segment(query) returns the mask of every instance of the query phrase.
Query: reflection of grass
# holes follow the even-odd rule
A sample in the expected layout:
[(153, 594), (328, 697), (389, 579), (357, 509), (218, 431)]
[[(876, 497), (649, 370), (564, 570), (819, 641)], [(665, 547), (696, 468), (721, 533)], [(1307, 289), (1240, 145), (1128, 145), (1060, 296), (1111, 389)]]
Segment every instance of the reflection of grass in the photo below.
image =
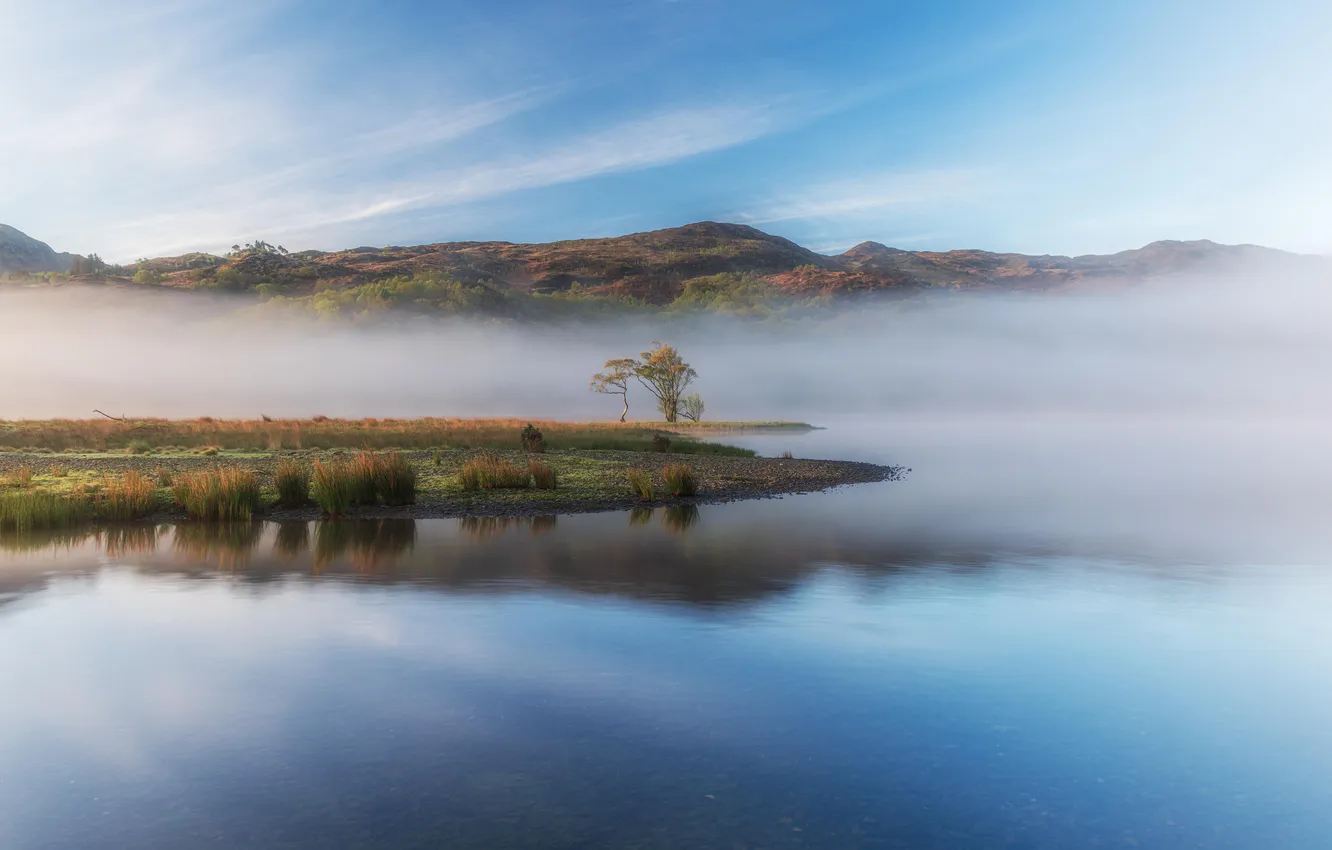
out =
[(15, 554), (38, 552), (60, 548), (72, 548), (86, 542), (94, 536), (94, 531), (89, 528), (75, 529), (61, 528), (31, 529), (20, 531), (0, 526), (0, 551)]
[(663, 524), (666, 529), (675, 533), (684, 533), (691, 529), (699, 520), (699, 510), (697, 506), (690, 504), (686, 505), (674, 505), (666, 507), (663, 514)]
[(653, 508), (633, 508), (629, 514), (629, 524), (631, 527), (636, 526), (644, 526), (650, 524), (654, 513)]
[(102, 530), (100, 536), (101, 545), (106, 555), (112, 558), (121, 558), (132, 555), (152, 554), (158, 550), (159, 530), (156, 524), (125, 524), (109, 526)]
[(221, 569), (230, 569), (246, 565), (262, 535), (263, 524), (259, 522), (231, 522), (227, 523), (185, 523), (174, 526), (173, 548), (176, 553), (197, 560), (215, 564)]
[(355, 570), (362, 573), (379, 573), (398, 558), (414, 548), (416, 539), (416, 522), (411, 519), (380, 519), (376, 520), (350, 521), (329, 520), (316, 523), (313, 547), (315, 570), (321, 572), (334, 562), (346, 557)]
[(277, 556), (286, 560), (293, 560), (306, 552), (310, 546), (310, 538), (309, 523), (302, 521), (279, 523), (273, 549)]
[(558, 515), (539, 515), (533, 516), (483, 517), (464, 517), (459, 519), (459, 527), (474, 540), (481, 541), (501, 536), (511, 530), (518, 531), (526, 529), (533, 535), (537, 535), (552, 531), (557, 527)]

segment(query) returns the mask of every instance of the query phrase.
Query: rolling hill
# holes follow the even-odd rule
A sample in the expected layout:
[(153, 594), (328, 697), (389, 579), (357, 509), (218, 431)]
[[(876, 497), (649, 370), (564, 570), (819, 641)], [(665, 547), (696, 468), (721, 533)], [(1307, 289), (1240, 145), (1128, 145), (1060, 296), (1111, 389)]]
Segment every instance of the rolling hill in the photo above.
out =
[[(971, 250), (907, 251), (868, 241), (837, 255), (819, 254), (786, 239), (740, 224), (701, 222), (680, 227), (615, 237), (532, 244), (501, 242), (459, 242), (290, 253), (261, 241), (221, 256), (199, 253), (150, 260), (136, 266), (111, 266), (94, 276), (76, 275), (74, 279), (129, 282), (178, 289), (255, 292), (267, 299), (308, 303), (326, 313), (377, 306), (428, 312), (522, 313), (518, 305), (569, 301), (742, 310), (758, 303), (836, 298), (866, 292), (898, 298), (933, 290), (994, 291), (1043, 291), (1079, 286), (1113, 286), (1151, 278), (1249, 268), (1280, 272), (1328, 272), (1332, 266), (1326, 258), (1298, 255), (1252, 245), (1229, 246), (1206, 241), (1163, 241), (1111, 255), (1039, 256)], [(17, 247), (8, 267), (55, 271), (70, 265), (68, 258), (10, 228), (0, 229)]]

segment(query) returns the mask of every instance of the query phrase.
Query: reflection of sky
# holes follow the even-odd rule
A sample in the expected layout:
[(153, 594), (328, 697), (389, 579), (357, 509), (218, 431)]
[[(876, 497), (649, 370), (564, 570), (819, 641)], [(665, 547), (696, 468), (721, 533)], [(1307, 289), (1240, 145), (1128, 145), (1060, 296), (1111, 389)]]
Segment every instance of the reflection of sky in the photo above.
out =
[(261, 591), (225, 576), (193, 580), (110, 567), (90, 580), (57, 580), (0, 613), (0, 789), (0, 846), (123, 847), (211, 842), (219, 846), (330, 846), (358, 836), (366, 846), (407, 846), (426, 835), (462, 846), (541, 846), (552, 833), (577, 846), (622, 846), (648, 833), (661, 843), (854, 846), (899, 838), (924, 847), (994, 846), (1012, 834), (1033, 847), (1074, 847), (1090, 840), (1170, 847), (1327, 847), (1332, 695), (1323, 674), (1332, 658), (1332, 579), (1311, 568), (1230, 568), (1213, 573), (1034, 558), (974, 571), (920, 569), (889, 575), (830, 567), (783, 593), (738, 608), (688, 607), (526, 586), (484, 595), (286, 578)]

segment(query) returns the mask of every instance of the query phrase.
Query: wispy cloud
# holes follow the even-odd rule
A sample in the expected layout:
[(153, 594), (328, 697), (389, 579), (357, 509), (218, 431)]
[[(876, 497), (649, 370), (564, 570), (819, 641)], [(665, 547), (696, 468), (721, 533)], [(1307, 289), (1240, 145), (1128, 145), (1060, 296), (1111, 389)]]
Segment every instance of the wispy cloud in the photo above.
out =
[(746, 211), (736, 212), (736, 219), (755, 224), (833, 218), (861, 218), (880, 215), (889, 210), (977, 199), (992, 192), (995, 187), (995, 178), (983, 172), (971, 170), (925, 170), (927, 171), (875, 173), (810, 186), (796, 192), (760, 201)]
[[(659, 111), (566, 139), (546, 148), (479, 160), (467, 165), (414, 173), (388, 184), (378, 182), (334, 192), (326, 188), (321, 167), (333, 164), (348, 169), (384, 155), (420, 147), (409, 123), (368, 134), (324, 161), (283, 170), (214, 194), (204, 208), (178, 209), (122, 223), (123, 240), (145, 239), (168, 230), (181, 235), (180, 239), (153, 242), (152, 249), (159, 252), (215, 247), (256, 232), (288, 240), (294, 236), (311, 237), (323, 228), (412, 211), (470, 203), (518, 191), (558, 185), (612, 174), (661, 166), (739, 145), (799, 123), (819, 107), (783, 97), (767, 103), (732, 102)], [(478, 118), (471, 127), (458, 123), (444, 125), (459, 133), (484, 127), (481, 118), (499, 119), (507, 108), (526, 102), (519, 96), (474, 110)]]

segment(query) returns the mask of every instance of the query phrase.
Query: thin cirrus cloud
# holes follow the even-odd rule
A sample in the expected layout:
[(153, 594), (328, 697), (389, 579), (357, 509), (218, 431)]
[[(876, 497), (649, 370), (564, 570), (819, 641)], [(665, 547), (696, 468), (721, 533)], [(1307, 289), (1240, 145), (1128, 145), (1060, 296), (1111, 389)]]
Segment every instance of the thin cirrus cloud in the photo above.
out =
[(762, 224), (797, 220), (878, 218), (888, 211), (984, 198), (994, 193), (997, 185), (993, 177), (981, 171), (955, 169), (873, 174), (814, 185), (794, 194), (767, 199), (735, 214), (736, 219), (755, 224)]
[[(244, 232), (260, 232), (282, 239), (317, 239), (326, 228), (414, 211), (462, 205), (514, 192), (569, 183), (622, 172), (650, 168), (733, 147), (798, 124), (824, 109), (781, 97), (771, 102), (736, 102), (664, 110), (569, 138), (548, 148), (412, 174), (388, 184), (376, 182), (342, 191), (325, 190), (327, 168), (300, 166), (260, 177), (213, 197), (201, 210), (180, 210), (126, 222), (120, 228), (123, 242), (141, 244), (154, 234), (177, 233), (180, 238), (154, 243), (153, 251), (187, 250), (228, 244)], [(384, 153), (411, 153), (426, 145), (414, 142), (386, 151), (400, 140), (419, 140), (419, 136), (400, 125), (370, 134), (319, 164), (354, 172), (358, 166), (380, 165)], [(482, 129), (488, 122), (477, 121), (475, 126), (449, 125), (460, 135)], [(505, 116), (479, 109), (477, 115)], [(504, 103), (522, 103), (521, 97)]]

